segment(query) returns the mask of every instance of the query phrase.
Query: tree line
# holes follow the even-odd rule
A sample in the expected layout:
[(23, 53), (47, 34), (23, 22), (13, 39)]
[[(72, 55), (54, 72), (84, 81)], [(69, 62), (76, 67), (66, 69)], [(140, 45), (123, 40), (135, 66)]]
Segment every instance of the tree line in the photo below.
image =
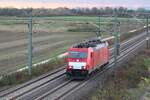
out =
[(133, 15), (140, 16), (144, 16), (144, 13), (150, 13), (150, 10), (147, 10), (143, 8), (139, 8), (135, 10), (131, 9), (123, 8), (125, 7), (113, 8), (108, 7), (102, 8), (95, 8), (97, 7), (89, 8), (73, 8), (59, 7), (61, 8), (51, 9), (40, 8), (36, 9), (28, 8), (24, 9), (10, 8), (0, 8), (0, 16), (20, 16), (20, 17), (24, 16), (24, 17), (26, 16), (30, 16), (32, 12), (32, 16), (38, 16), (36, 17), (41, 16), (67, 16), (65, 15), (70, 16), (99, 16), (97, 15), (104, 16), (112, 16), (114, 13), (114, 11), (118, 13), (116, 14), (120, 17), (132, 17)]

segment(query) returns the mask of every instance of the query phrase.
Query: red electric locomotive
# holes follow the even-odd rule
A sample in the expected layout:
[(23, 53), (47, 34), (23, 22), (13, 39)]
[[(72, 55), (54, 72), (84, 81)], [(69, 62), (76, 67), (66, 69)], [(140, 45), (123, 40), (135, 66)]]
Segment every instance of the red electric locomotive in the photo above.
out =
[(88, 41), (84, 43), (81, 43), (68, 49), (67, 54), (68, 52), (66, 60), (67, 64), (66, 73), (68, 76), (75, 77), (85, 77), (90, 74), (97, 69), (106, 64), (109, 62), (109, 54), (108, 43), (106, 41), (102, 41), (98, 39), (95, 39)]

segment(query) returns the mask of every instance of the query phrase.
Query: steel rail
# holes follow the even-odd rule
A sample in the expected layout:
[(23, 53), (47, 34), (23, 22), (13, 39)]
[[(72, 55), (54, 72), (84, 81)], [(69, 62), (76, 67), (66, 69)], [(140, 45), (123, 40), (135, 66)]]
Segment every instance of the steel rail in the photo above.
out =
[[(38, 78), (30, 81), (24, 84), (22, 84), (16, 87), (2, 91), (2, 94), (0, 91), (0, 98), (1, 98), (12, 93), (14, 93), (14, 92), (24, 88), (30, 85), (35, 84), (35, 83), (43, 80), (48, 77), (52, 77), (50, 76), (57, 74), (61, 71), (64, 70), (64, 72), (65, 72), (65, 67), (62, 67), (49, 73), (41, 76)], [(63, 74), (56, 75), (55, 77), (51, 78), (48, 80), (46, 81), (51, 81), (55, 79), (55, 78), (59, 78), (61, 76), (65, 74), (66, 73), (62, 73)]]

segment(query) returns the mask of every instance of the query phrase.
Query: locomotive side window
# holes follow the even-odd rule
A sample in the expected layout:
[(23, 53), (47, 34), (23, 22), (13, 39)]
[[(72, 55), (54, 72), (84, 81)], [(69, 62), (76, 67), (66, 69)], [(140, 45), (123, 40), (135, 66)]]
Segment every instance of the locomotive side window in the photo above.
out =
[(87, 53), (83, 52), (76, 52), (72, 51), (70, 52), (69, 53), (69, 58), (87, 58)]

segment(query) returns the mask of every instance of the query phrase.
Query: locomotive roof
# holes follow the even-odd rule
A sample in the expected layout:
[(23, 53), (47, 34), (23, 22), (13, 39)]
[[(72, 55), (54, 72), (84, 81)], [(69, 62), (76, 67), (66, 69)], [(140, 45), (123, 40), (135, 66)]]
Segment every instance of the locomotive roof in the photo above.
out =
[(103, 41), (99, 39), (92, 39), (94, 40), (90, 40), (86, 42), (77, 44), (78, 45), (73, 46), (73, 48), (87, 48), (92, 47), (93, 48), (98, 46), (98, 45), (106, 43), (106, 41)]

